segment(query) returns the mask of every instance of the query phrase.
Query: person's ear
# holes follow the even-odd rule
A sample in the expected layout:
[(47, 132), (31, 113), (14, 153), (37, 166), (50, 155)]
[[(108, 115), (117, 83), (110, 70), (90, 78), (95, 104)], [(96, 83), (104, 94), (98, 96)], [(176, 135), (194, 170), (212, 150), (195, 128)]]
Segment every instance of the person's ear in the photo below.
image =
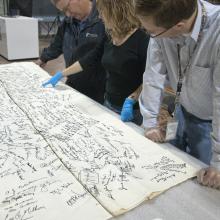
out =
[(185, 26), (186, 25), (185, 22), (181, 22), (183, 21), (179, 22), (174, 26), (175, 31), (176, 30), (182, 30)]

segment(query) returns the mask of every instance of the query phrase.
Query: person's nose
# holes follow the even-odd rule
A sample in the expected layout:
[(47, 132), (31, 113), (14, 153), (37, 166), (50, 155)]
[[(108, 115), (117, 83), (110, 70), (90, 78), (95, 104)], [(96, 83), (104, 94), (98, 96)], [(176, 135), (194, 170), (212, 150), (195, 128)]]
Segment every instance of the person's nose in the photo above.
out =
[(69, 17), (71, 16), (71, 13), (68, 11), (66, 11), (65, 14), (68, 18)]

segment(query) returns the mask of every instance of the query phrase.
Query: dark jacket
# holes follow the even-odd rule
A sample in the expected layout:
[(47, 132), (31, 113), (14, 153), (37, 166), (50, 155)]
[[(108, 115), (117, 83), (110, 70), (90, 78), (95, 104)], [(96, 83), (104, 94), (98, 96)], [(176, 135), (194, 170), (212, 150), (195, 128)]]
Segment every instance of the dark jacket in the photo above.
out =
[[(96, 8), (95, 1), (93, 1), (93, 7), (91, 13), (85, 21), (81, 22), (73, 18), (65, 17), (58, 29), (57, 33), (54, 39), (48, 48), (44, 49), (40, 58), (40, 59), (45, 62), (56, 58), (63, 53), (65, 61), (67, 67), (77, 61), (84, 56), (91, 50), (96, 47), (97, 44), (100, 43), (105, 35), (105, 29), (103, 23), (99, 17), (98, 12)], [(67, 82), (68, 85), (74, 88), (97, 101), (102, 102), (104, 94), (105, 82), (105, 72), (100, 61), (96, 66), (74, 75), (68, 77)]]

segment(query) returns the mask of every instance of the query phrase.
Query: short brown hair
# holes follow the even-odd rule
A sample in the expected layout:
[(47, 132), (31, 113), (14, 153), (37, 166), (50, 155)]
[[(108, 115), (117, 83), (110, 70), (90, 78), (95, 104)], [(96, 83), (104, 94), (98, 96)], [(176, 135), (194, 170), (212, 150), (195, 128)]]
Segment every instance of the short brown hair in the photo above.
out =
[[(111, 21), (111, 27), (110, 34), (112, 38), (116, 37), (117, 38), (121, 38), (126, 37), (128, 33), (136, 28), (140, 28), (140, 22), (136, 16), (135, 17), (134, 5), (134, 1), (132, 0), (98, 0), (97, 3), (97, 8), (100, 14), (104, 16), (108, 21)], [(106, 27), (107, 29), (108, 31), (108, 27)]]
[(209, 0), (210, 3), (216, 4), (220, 4), (220, 0)]
[(168, 28), (178, 23), (179, 21), (187, 19), (191, 17), (195, 11), (197, 7), (197, 0), (134, 0), (135, 4), (135, 11), (138, 15), (146, 17), (151, 16), (152, 16), (157, 26)]

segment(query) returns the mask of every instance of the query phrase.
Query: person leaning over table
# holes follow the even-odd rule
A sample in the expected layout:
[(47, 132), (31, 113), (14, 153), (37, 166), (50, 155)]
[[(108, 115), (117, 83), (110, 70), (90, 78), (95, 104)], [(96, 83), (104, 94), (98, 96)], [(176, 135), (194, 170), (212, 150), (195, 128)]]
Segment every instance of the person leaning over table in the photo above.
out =
[[(104, 25), (102, 21), (99, 17), (98, 12), (96, 8), (96, 1), (86, 0), (51, 0), (52, 3), (61, 11), (66, 14), (66, 16), (59, 27), (54, 39), (51, 43), (49, 47), (44, 49), (39, 59), (36, 63), (42, 67), (49, 61), (54, 59), (63, 54), (66, 66), (67, 68), (71, 65), (76, 61), (81, 58), (91, 50), (96, 47), (97, 44), (102, 41), (102, 40), (105, 35), (105, 30)], [(67, 77), (66, 84), (91, 98), (98, 102), (103, 104), (104, 98), (105, 83), (106, 77), (104, 69), (100, 62), (97, 62), (95, 66), (80, 73)]]
[[(142, 124), (142, 118), (139, 111), (139, 107), (137, 101), (141, 88), (143, 74), (146, 63), (146, 55), (149, 38), (144, 31), (140, 29), (140, 21), (135, 17), (134, 10), (133, 0), (123, 0), (119, 1), (115, 0), (97, 0), (97, 6), (98, 10), (104, 22), (107, 32), (105, 39), (92, 51), (68, 68), (61, 72), (61, 76), (69, 76), (92, 67), (101, 61), (106, 71), (107, 76), (104, 105), (118, 114), (122, 111), (121, 120), (129, 120), (134, 117), (134, 122), (138, 124)], [(51, 84), (55, 86), (60, 79), (56, 75), (43, 85)], [(132, 114), (133, 108), (134, 106), (134, 116)]]
[[(216, 188), (220, 188), (220, 7), (201, 0), (135, 0), (135, 11), (141, 22), (144, 27), (151, 36), (148, 51), (148, 56), (145, 73), (143, 79), (143, 89), (139, 101), (140, 107), (143, 117), (143, 122), (145, 129), (145, 136), (150, 139), (156, 142), (165, 142), (165, 134), (163, 130), (159, 128), (157, 120), (165, 80), (168, 78), (173, 89), (177, 91), (176, 98), (176, 109), (175, 114), (176, 118), (179, 122), (176, 138), (174, 142), (176, 146), (209, 165), (211, 166), (200, 171), (198, 175), (198, 181), (202, 184)], [(168, 123), (167, 128), (171, 128)]]

